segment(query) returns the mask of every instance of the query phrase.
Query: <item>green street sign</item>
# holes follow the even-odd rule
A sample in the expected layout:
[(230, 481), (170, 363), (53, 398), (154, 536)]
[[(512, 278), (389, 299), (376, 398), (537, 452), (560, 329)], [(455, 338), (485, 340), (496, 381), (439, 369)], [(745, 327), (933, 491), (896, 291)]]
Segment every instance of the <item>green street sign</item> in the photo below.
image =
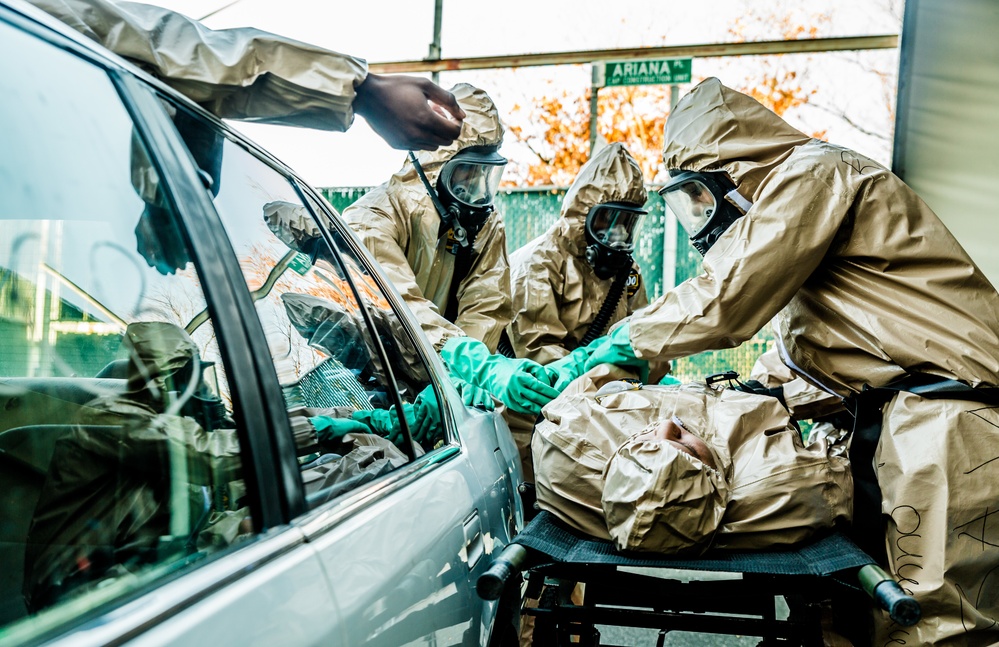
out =
[(614, 86), (656, 84), (672, 84), (689, 83), (691, 79), (691, 59), (671, 59), (624, 61), (616, 61), (605, 64), (605, 86)]
[(309, 256), (301, 252), (293, 256), (288, 265), (289, 268), (301, 275), (305, 275), (312, 266), (311, 260)]

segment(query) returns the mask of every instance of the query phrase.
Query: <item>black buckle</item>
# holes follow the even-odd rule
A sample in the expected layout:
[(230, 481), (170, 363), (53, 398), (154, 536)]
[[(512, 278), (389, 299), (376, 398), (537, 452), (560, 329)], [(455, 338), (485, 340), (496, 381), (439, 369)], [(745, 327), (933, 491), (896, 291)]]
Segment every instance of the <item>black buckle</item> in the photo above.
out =
[(719, 373), (708, 376), (705, 379), (705, 383), (709, 386), (726, 380), (730, 382), (730, 385), (734, 387), (731, 383), (734, 382), (738, 382), (739, 373), (735, 371), (727, 371), (725, 372)]

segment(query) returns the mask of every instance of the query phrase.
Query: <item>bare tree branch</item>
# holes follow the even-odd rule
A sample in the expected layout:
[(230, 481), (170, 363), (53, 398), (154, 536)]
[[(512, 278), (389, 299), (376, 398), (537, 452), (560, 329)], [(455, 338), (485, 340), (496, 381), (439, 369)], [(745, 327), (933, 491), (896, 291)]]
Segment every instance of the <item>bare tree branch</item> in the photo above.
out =
[(866, 135), (885, 141), (891, 140), (888, 135), (870, 130), (853, 121), (843, 110), (837, 108), (833, 108), (814, 102), (810, 102), (809, 105), (819, 109), (827, 113), (840, 118), (853, 128)]

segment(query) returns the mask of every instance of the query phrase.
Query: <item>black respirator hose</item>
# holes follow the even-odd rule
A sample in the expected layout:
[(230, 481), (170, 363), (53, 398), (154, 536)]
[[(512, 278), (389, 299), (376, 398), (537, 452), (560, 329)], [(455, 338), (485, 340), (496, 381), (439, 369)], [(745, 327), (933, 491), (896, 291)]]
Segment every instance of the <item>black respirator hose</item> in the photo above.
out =
[(417, 173), (442, 221), (442, 235), (450, 229), (454, 234), (455, 238), (461, 247), (465, 248), (469, 247), (471, 243), (464, 228), (458, 220), (458, 213), (445, 208), (437, 193), (431, 185), (423, 170), (422, 166), (413, 152), (409, 150), (408, 157)]
[(629, 263), (619, 271), (604, 300), (598, 313), (591, 323), (585, 334), (579, 343), (579, 347), (583, 347), (603, 335), (624, 291), (633, 267)]
[(512, 346), (512, 343), (505, 330), (502, 331), (500, 339), (497, 346), (497, 353), (505, 357), (513, 359), (516, 359), (516, 354)]

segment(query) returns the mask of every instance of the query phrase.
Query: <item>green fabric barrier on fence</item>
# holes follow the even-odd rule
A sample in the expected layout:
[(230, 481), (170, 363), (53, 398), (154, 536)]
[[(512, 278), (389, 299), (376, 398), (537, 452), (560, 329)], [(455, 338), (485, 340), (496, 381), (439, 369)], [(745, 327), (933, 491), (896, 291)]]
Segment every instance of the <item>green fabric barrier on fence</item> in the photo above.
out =
[[(662, 198), (654, 191), (650, 191), (645, 207), (648, 212), (642, 223), (637, 240), (635, 258), (641, 268), (650, 301), (662, 296), (664, 289), (664, 273), (671, 269), (674, 277), (665, 290), (701, 273), (701, 257), (688, 242), (687, 235), (677, 223), (666, 215)], [(508, 251), (512, 252), (545, 232), (557, 220), (565, 190), (560, 188), (544, 189), (508, 189), (497, 194), (497, 209), (503, 216), (506, 227)], [(766, 328), (750, 340), (736, 348), (704, 353), (674, 361), (673, 374), (683, 381), (701, 380), (707, 375), (732, 370), (747, 378), (757, 357), (765, 351), (773, 337)], [(339, 213), (366, 193), (371, 187), (337, 187), (320, 189), (321, 193)], [(673, 259), (664, 259), (666, 244), (666, 225), (671, 220), (675, 229), (676, 250)], [(668, 267), (667, 260), (672, 260), (672, 268)]]

